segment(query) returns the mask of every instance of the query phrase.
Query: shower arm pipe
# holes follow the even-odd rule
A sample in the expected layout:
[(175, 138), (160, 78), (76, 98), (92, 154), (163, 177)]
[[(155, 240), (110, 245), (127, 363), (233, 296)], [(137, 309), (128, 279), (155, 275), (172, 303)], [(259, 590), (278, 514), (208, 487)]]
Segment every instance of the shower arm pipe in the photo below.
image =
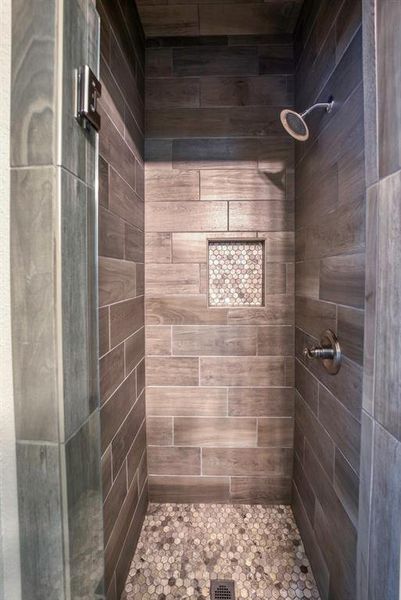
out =
[(314, 110), (317, 109), (324, 109), (329, 113), (332, 109), (334, 104), (334, 100), (330, 102), (324, 103), (317, 103), (312, 106), (302, 113), (301, 116), (304, 117), (306, 116)]

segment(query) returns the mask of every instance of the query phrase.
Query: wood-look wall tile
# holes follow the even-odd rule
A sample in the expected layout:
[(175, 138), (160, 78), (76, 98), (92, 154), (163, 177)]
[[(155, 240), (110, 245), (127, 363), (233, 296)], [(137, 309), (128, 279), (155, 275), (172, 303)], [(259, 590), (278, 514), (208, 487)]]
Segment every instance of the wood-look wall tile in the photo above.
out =
[[(227, 391), (225, 388), (185, 387), (148, 387), (146, 400), (147, 404), (147, 414), (150, 416), (227, 416)], [(254, 416), (250, 414), (242, 416)]]
[(147, 293), (151, 296), (161, 296), (175, 294), (195, 294), (199, 292), (200, 284), (200, 277), (199, 266), (194, 264), (148, 264), (146, 270), (146, 287)]
[(146, 339), (147, 355), (171, 355), (171, 326), (148, 326), (146, 330)]
[(99, 208), (99, 256), (104, 256), (123, 259), (124, 257), (124, 224), (122, 220), (101, 206)]
[(145, 399), (143, 393), (137, 400), (124, 422), (113, 439), (112, 444), (113, 466), (113, 473), (118, 472), (126, 457), (130, 448), (131, 448), (133, 439), (135, 438), (145, 418)]
[(179, 446), (206, 446), (219, 447), (223, 446), (228, 447), (252, 447), (256, 446), (256, 419), (251, 418), (209, 417), (174, 417), (174, 443)]
[(295, 362), (295, 373), (296, 389), (315, 414), (317, 414), (318, 408), (318, 381), (297, 359)]
[[(199, 137), (213, 138), (256, 137), (278, 136), (282, 135), (282, 127), (277, 116), (277, 107), (268, 107), (252, 107), (251, 111), (248, 107), (201, 108), (197, 109), (181, 108), (160, 109), (146, 112), (146, 121), (145, 130), (148, 138), (160, 138), (177, 139)], [(108, 155), (104, 154), (105, 158), (108, 159)]]
[(221, 35), (272, 34), (291, 33), (295, 25), (300, 7), (299, 3), (291, 3), (291, 15), (284, 14), (281, 5), (274, 2), (266, 2), (263, 4), (255, 4), (247, 6), (240, 4), (199, 4), (200, 35)]
[(168, 417), (155, 417), (149, 416), (146, 421), (146, 428), (147, 442), (148, 446), (168, 446), (173, 444), (173, 419)]
[(201, 452), (200, 448), (173, 447), (163, 447), (149, 446), (148, 459), (149, 475), (185, 475), (190, 476), (201, 475)]
[(141, 6), (140, 12), (142, 25), (148, 37), (152, 37), (159, 35), (180, 36), (199, 35), (198, 10), (196, 5), (186, 5), (166, 6), (162, 5), (160, 6)]
[(223, 308), (216, 310), (212, 310), (208, 308), (206, 295), (200, 294), (198, 295), (178, 295), (154, 297), (147, 298), (146, 305), (146, 312), (147, 324), (152, 325), (189, 325), (202, 324), (206, 325), (223, 324), (227, 324), (227, 310)]
[(257, 328), (257, 354), (262, 356), (263, 355), (278, 356), (293, 355), (294, 351), (294, 329), (290, 326), (262, 326)]
[(268, 74), (292, 74), (294, 70), (293, 44), (281, 44), (279, 45), (263, 45), (259, 47), (259, 72), (261, 75)]
[(146, 181), (146, 202), (198, 201), (199, 199), (199, 174), (195, 171), (171, 171), (167, 172), (163, 170), (158, 171), (155, 167), (147, 174)]
[(99, 339), (99, 356), (101, 357), (108, 352), (110, 347), (109, 342), (109, 311), (108, 307), (104, 307), (99, 309), (98, 313), (99, 317), (99, 333), (98, 331)]
[(334, 454), (335, 448), (333, 442), (325, 429), (321, 424), (305, 402), (298, 394), (296, 394), (295, 405), (295, 417), (297, 425), (301, 431), (305, 436), (319, 458), (319, 460), (327, 474), (332, 480), (334, 465)]
[(341, 341), (342, 350), (347, 357), (361, 365), (363, 365), (364, 331), (364, 312), (357, 309), (339, 306), (337, 316), (338, 336)]
[(295, 291), (296, 295), (301, 296), (318, 299), (319, 297), (319, 284), (320, 262), (317, 258), (312, 260), (308, 260), (296, 263), (295, 274)]
[(317, 339), (320, 340), (320, 334), (327, 329), (331, 329), (336, 332), (336, 308), (335, 304), (312, 299), (310, 298), (297, 297), (295, 303), (296, 325)]
[(293, 104), (292, 92), (288, 85), (288, 80), (286, 76), (280, 75), (267, 75), (258, 77), (223, 77), (205, 78), (201, 80), (201, 105), (205, 107), (214, 106), (255, 106), (259, 105), (284, 106)]
[(207, 238), (208, 234), (198, 233), (174, 233), (172, 236), (172, 260), (176, 263), (197, 263), (206, 262), (207, 258)]
[[(262, 140), (253, 138), (226, 138), (206, 139), (200, 138), (196, 139), (179, 139), (173, 141), (173, 167), (181, 170), (190, 169), (256, 169), (261, 147)], [(278, 139), (272, 139), (271, 144), (277, 143)]]
[(243, 417), (291, 417), (294, 413), (294, 392), (292, 388), (250, 388), (243, 387), (239, 388), (228, 388), (228, 413), (230, 416)]
[(138, 227), (143, 223), (144, 215), (144, 204), (141, 198), (136, 193), (116, 171), (112, 168), (110, 168), (109, 177), (109, 210), (122, 218), (130, 224)]
[[(155, 232), (173, 232), (206, 231), (226, 231), (228, 222), (227, 211), (227, 203), (219, 201), (206, 203), (198, 202), (154, 202), (146, 204), (146, 215), (148, 230), (150, 233)], [(237, 229), (243, 229), (242, 226)]]
[(103, 113), (107, 114), (122, 136), (124, 136), (124, 115), (125, 105), (123, 96), (103, 55), (100, 56), (100, 81), (102, 85), (102, 95), (99, 101), (99, 111), (101, 117)]
[(217, 326), (209, 326), (196, 325), (192, 326), (174, 326), (172, 337), (172, 351), (174, 355), (193, 356), (205, 356), (209, 355), (216, 356), (242, 356), (256, 355), (257, 339), (257, 332), (255, 327)]
[(222, 386), (253, 386), (257, 387), (278, 386), (285, 385), (284, 359), (277, 357), (259, 357), (215, 357), (214, 358), (204, 357), (200, 357), (200, 381), (201, 385)]
[(169, 357), (149, 357), (146, 362), (146, 369), (147, 385), (176, 385), (189, 386), (198, 385), (199, 381), (199, 358)]
[(103, 206), (104, 208), (108, 208), (109, 194), (109, 166), (107, 162), (99, 155), (99, 164), (98, 168), (99, 174), (99, 188), (98, 192), (99, 200), (99, 205)]
[(293, 429), (294, 423), (292, 418), (284, 417), (270, 417), (268, 418), (258, 418), (258, 427), (257, 434), (258, 438), (257, 447), (280, 447), (293, 448)]
[[(125, 259), (138, 263), (144, 263), (144, 232), (142, 228), (132, 227), (126, 223), (125, 226), (125, 250), (124, 255)], [(143, 227), (143, 221), (140, 221), (137, 223)]]
[(361, 427), (359, 422), (355, 419), (351, 415), (337, 399), (324, 388), (320, 386), (319, 391), (319, 419), (343, 454), (350, 463), (354, 470), (359, 474), (360, 450), (360, 435)]
[(116, 476), (113, 482), (110, 492), (106, 498), (103, 506), (104, 536), (104, 540), (106, 545), (109, 538), (117, 517), (127, 493), (127, 481), (125, 467), (124, 465)]
[(171, 233), (148, 233), (147, 231), (145, 238), (145, 251), (146, 263), (171, 263)]
[(229, 477), (194, 477), (176, 476), (172, 477), (164, 476), (149, 476), (149, 497), (151, 502), (198, 503), (227, 503), (229, 500)]
[(110, 325), (111, 345), (113, 346), (120, 342), (139, 329), (144, 325), (144, 302), (143, 297), (138, 297), (117, 304), (113, 304), (110, 308)]
[(201, 200), (284, 200), (285, 196), (285, 191), (282, 185), (273, 178), (269, 178), (268, 174), (259, 171), (245, 170), (237, 170), (229, 169), (227, 170), (203, 170), (200, 174), (200, 180)]
[(173, 75), (172, 58), (172, 48), (146, 48), (146, 65), (145, 69), (147, 77), (167, 77)]
[(136, 296), (135, 275), (135, 264), (131, 262), (112, 258), (99, 257), (99, 305), (102, 306), (130, 298)]
[(295, 241), (294, 232), (288, 231), (281, 232), (259, 232), (258, 237), (264, 239), (265, 249), (265, 258), (266, 262), (289, 262), (294, 261)]
[(146, 105), (147, 109), (152, 109), (175, 107), (192, 108), (200, 106), (200, 83), (198, 79), (194, 78), (179, 78), (152, 79), (148, 78), (146, 82)]
[(230, 230), (235, 231), (253, 230), (274, 231), (290, 231), (293, 227), (293, 214), (291, 204), (284, 201), (251, 201), (245, 202), (237, 201), (229, 203), (229, 218)]
[(228, 309), (228, 323), (242, 325), (294, 325), (294, 299), (293, 295), (278, 294), (266, 296), (264, 302), (264, 307), (259, 307), (234, 308)]
[(130, 149), (115, 126), (107, 115), (103, 113), (102, 124), (102, 134), (99, 140), (99, 150), (100, 154), (124, 179), (134, 190), (135, 187), (135, 169), (132, 168), (134, 157)]
[(111, 488), (112, 480), (112, 463), (111, 450), (111, 446), (109, 446), (101, 458), (102, 483), (103, 496), (106, 497)]
[(202, 448), (202, 472), (206, 475), (212, 475), (217, 476), (222, 475), (263, 477), (270, 476), (291, 476), (292, 472), (292, 450), (288, 448), (237, 448)]
[(270, 296), (278, 294), (285, 294), (287, 291), (287, 269), (285, 263), (278, 263), (266, 262), (265, 267), (265, 295)]
[(104, 451), (110, 443), (135, 403), (136, 399), (136, 384), (135, 373), (131, 373), (108, 400), (102, 405), (100, 414), (101, 420), (101, 441), (102, 451)]
[(144, 327), (143, 327), (126, 339), (124, 343), (125, 345), (125, 356), (126, 372), (128, 373), (137, 366), (139, 362), (143, 359), (145, 352), (145, 334)]
[(294, 460), (293, 477), (294, 485), (301, 496), (303, 505), (306, 512), (311, 523), (314, 521), (315, 507), (316, 498), (313, 490), (304, 471), (302, 462), (295, 452)]
[(113, 392), (124, 379), (124, 348), (123, 344), (121, 344), (113, 349), (102, 357), (99, 364), (100, 378), (100, 398), (103, 403)]
[(139, 466), (143, 455), (146, 450), (146, 421), (141, 426), (127, 455), (127, 466), (128, 484), (130, 485), (136, 475)]
[(194, 76), (242, 75), (246, 76), (258, 74), (257, 48), (253, 47), (215, 47), (198, 47), (174, 49), (173, 53), (174, 75), (196, 77)]
[(356, 529), (358, 526), (358, 515), (359, 493), (359, 480), (358, 476), (344, 457), (340, 451), (336, 447), (335, 458), (334, 483), (334, 488), (346, 511)]
[(360, 308), (364, 308), (365, 286), (365, 257), (362, 253), (348, 256), (339, 256), (322, 259), (320, 267), (320, 284), (319, 294), (321, 299), (327, 300), (349, 306)]
[(271, 504), (284, 503), (289, 504), (291, 500), (291, 478), (282, 476), (268, 477), (248, 477), (232, 477), (230, 488), (231, 492), (230, 497), (231, 502), (243, 504)]

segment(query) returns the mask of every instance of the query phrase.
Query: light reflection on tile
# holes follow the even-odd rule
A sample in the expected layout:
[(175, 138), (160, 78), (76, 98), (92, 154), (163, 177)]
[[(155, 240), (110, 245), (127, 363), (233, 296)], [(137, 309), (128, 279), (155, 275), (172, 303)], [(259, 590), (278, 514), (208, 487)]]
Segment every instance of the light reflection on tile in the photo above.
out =
[(191, 504), (150, 504), (134, 558), (131, 566), (122, 600), (144, 600), (209, 599), (210, 579), (234, 579), (237, 599), (320, 599), (315, 582), (290, 506)]

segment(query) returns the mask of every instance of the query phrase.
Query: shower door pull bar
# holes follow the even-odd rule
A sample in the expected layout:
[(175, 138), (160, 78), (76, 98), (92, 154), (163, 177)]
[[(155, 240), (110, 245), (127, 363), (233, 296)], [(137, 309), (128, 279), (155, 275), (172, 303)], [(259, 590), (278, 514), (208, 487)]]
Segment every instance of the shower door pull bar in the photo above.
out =
[(341, 366), (342, 355), (340, 345), (336, 336), (330, 329), (329, 329), (321, 334), (320, 346), (316, 346), (311, 348), (305, 347), (303, 350), (303, 356), (308, 359), (321, 359), (325, 368), (329, 374), (337, 374)]

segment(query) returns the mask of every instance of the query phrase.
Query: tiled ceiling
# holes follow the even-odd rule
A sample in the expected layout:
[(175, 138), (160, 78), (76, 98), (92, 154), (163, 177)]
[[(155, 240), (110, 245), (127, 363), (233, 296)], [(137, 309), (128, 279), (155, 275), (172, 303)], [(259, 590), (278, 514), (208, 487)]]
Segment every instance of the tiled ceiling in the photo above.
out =
[(146, 37), (173, 36), (195, 36), (202, 35), (206, 36), (223, 35), (263, 35), (292, 34), (300, 11), (303, 0), (254, 0), (248, 3), (240, 0), (207, 0), (207, 3), (200, 0), (136, 0), (145, 32)]

